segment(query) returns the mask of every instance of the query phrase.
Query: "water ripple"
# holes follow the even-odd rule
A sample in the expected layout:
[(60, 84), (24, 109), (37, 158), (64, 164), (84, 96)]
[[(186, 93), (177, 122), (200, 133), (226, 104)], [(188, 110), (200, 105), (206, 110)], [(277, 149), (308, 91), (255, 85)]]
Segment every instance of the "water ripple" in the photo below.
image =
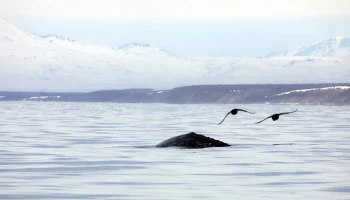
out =
[[(350, 136), (349, 131), (350, 107), (285, 105), (208, 105), (140, 104), (33, 102), (0, 102), (1, 117), (0, 128), (0, 199), (155, 199), (308, 199), (349, 199)], [(163, 149), (155, 148), (154, 145), (170, 137), (192, 131), (197, 132), (230, 143), (231, 147), (223, 148), (191, 149), (171, 148)], [(269, 120), (257, 125), (253, 123), (273, 113), (293, 110), (299, 108), (299, 112), (287, 115), (275, 122)], [(228, 117), (222, 125), (216, 125), (231, 108), (245, 108), (258, 113), (254, 115), (243, 114)]]

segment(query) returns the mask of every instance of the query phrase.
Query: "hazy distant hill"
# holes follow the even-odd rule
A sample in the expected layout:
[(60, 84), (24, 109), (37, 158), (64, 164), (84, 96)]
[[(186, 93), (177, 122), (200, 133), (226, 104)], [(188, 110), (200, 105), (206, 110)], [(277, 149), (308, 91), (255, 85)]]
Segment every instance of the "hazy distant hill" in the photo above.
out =
[(0, 101), (62, 101), (85, 102), (108, 102), (131, 103), (177, 103), (181, 104), (186, 103), (288, 103), (311, 104), (323, 104), (350, 105), (350, 83), (346, 84), (309, 84), (287, 85), (204, 85), (180, 87), (169, 90), (137, 89), (117, 90), (108, 90), (85, 93), (55, 93), (33, 92), (0, 92)]

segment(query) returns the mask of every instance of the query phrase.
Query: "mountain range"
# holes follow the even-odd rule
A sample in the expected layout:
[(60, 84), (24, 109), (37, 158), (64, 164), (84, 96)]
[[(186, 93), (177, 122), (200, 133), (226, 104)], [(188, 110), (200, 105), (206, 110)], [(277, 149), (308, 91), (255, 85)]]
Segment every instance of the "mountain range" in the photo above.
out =
[(324, 40), (314, 43), (310, 45), (307, 45), (289, 50), (279, 51), (273, 52), (265, 56), (266, 57), (295, 56), (303, 56), (324, 57), (350, 57), (350, 37), (341, 36), (337, 36), (335, 37), (329, 37)]
[(5, 19), (0, 17), (0, 91), (87, 91), (107, 89), (143, 88), (164, 89), (187, 85), (212, 84), (271, 84), (349, 82), (350, 78), (350, 49), (349, 37), (342, 37), (328, 38), (323, 41), (291, 50), (272, 53), (264, 57), (258, 58), (221, 58), (183, 57), (147, 44), (133, 43), (124, 45), (118, 48), (88, 44), (56, 35), (39, 36), (26, 31), (16, 26)]

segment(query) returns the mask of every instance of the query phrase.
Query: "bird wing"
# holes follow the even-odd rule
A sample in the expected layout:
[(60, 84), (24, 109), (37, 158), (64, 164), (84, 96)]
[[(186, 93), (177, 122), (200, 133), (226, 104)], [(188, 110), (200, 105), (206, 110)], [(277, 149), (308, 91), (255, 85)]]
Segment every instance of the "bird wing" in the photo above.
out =
[(278, 113), (280, 114), (278, 115), (288, 114), (296, 112), (298, 109), (295, 110), (291, 112)]
[(236, 110), (241, 111), (252, 114), (254, 114), (256, 113), (252, 113), (248, 111), (242, 109), (238, 109)]
[(224, 118), (219, 124), (221, 124), (226, 118), (230, 113), (229, 111)]
[(256, 124), (258, 124), (262, 122), (271, 117), (272, 117), (272, 115), (260, 121), (255, 123)]

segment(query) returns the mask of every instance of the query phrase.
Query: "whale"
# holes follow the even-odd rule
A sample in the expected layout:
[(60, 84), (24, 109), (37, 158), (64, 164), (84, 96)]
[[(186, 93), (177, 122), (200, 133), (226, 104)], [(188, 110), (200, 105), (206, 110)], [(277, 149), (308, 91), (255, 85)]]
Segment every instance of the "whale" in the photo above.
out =
[(191, 148), (199, 148), (220, 147), (225, 147), (232, 146), (228, 144), (219, 140), (214, 139), (194, 132), (192, 132), (185, 134), (176, 136), (163, 141), (155, 146), (156, 147), (161, 148), (170, 147)]

